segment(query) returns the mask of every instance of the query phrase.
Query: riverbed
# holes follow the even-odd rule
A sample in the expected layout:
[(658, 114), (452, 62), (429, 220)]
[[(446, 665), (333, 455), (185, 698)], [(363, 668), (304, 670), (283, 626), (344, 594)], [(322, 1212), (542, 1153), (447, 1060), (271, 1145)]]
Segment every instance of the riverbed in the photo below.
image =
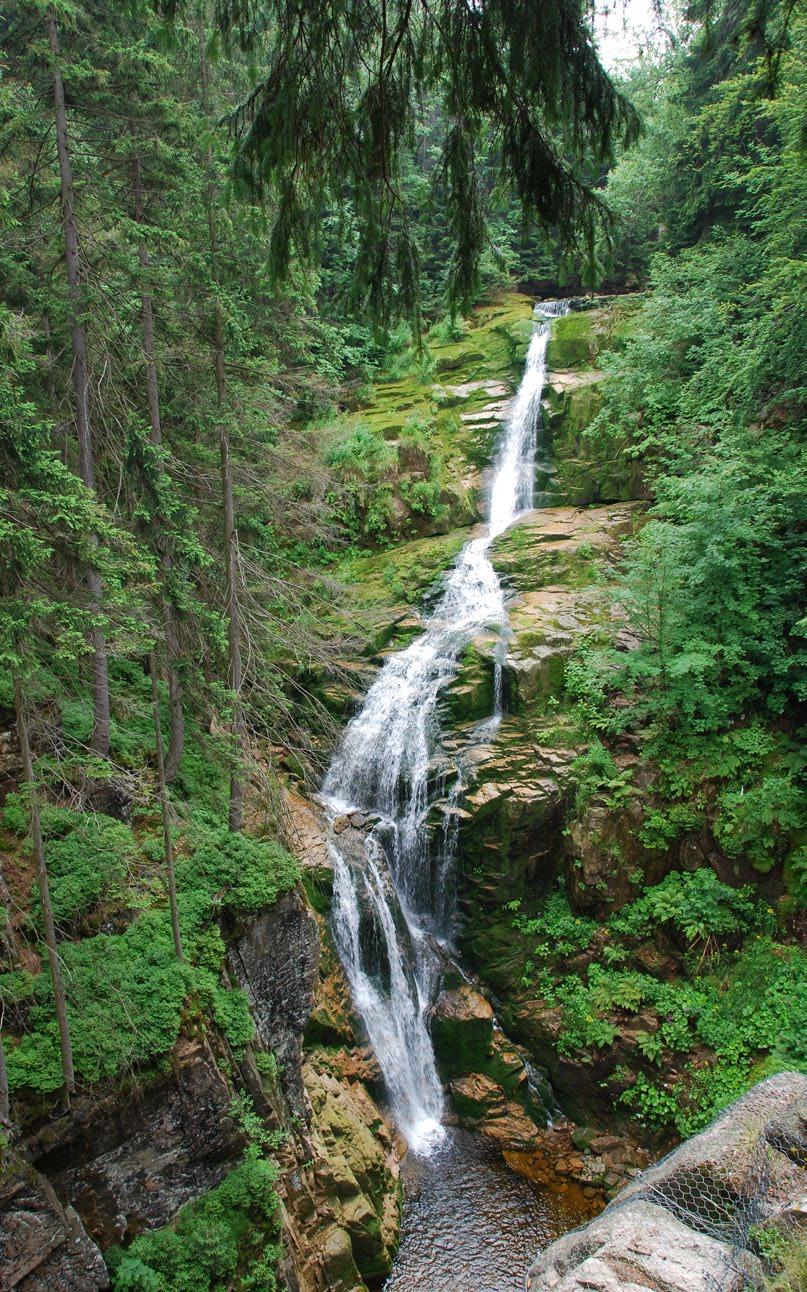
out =
[(481, 1136), (461, 1128), (448, 1128), (443, 1141), (427, 1156), (409, 1155), (403, 1165), (405, 1196), (401, 1246), (383, 1292), (522, 1292), (526, 1272), (537, 1250), (584, 1221), (591, 1213), (578, 1189), (548, 1189), (510, 1171), (495, 1148)]

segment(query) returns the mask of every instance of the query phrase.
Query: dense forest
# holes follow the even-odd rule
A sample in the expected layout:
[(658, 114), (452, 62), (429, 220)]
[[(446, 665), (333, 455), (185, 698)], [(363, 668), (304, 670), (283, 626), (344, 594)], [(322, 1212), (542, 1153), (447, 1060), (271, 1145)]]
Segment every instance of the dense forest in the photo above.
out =
[[(0, 20), (0, 1129), (7, 1177), (23, 1159), (42, 1170), (103, 1252), (108, 1273), (21, 1274), (7, 1286), (161, 1290), (382, 1287), (395, 1243), (368, 1258), (347, 1220), (358, 1273), (291, 1279), (288, 1234), (298, 1201), (286, 1177), (317, 1160), (321, 1105), (299, 1074), (302, 1050), (273, 1040), (288, 1001), (263, 1009), (232, 952), (266, 914), (297, 901), (318, 930), (322, 976), (339, 972), (328, 924), (334, 879), (299, 834), (348, 721), (389, 652), (407, 646), (481, 513), (482, 474), (494, 457), (481, 408), (521, 372), (536, 298), (571, 302), (549, 339), (548, 370), (574, 375), (543, 403), (555, 461), (540, 489), (547, 509), (630, 507), (614, 550), (587, 538), (537, 586), (584, 588), (592, 607), (550, 679), (526, 700), (504, 667), (504, 732), (522, 752), (556, 747), (565, 778), (552, 819), (473, 827), (472, 792), (459, 817), (457, 946), (508, 1033), (548, 1075), (564, 1113), (662, 1153), (772, 1073), (807, 1071), (805, 616), (805, 15), (789, 0), (695, 0), (685, 9), (658, 7), (655, 46), (605, 72), (580, 1), (412, 2), (11, 0)], [(175, 1081), (187, 1045), (208, 1046), (231, 1134), (211, 1174), (172, 1184), (167, 1212), (114, 1228), (75, 1183), (89, 1160), (81, 1129)], [(342, 1080), (339, 989), (299, 1008), (320, 1084)], [(471, 706), (496, 688), (475, 637), (451, 676), (444, 725), (481, 717)], [(525, 528), (493, 544), (496, 570), (529, 605), (544, 550)], [(805, 1260), (788, 1237), (765, 1247), (765, 1287), (796, 1291)], [(352, 1074), (385, 1102), (352, 1015)], [(453, 1082), (483, 1070), (440, 1055), (438, 1021), (432, 1030), (442, 1077)], [(541, 865), (515, 882), (522, 828)], [(352, 1158), (351, 1172), (379, 1210), (385, 1166), (367, 1187)], [(269, 960), (296, 957), (294, 942), (263, 948)]]

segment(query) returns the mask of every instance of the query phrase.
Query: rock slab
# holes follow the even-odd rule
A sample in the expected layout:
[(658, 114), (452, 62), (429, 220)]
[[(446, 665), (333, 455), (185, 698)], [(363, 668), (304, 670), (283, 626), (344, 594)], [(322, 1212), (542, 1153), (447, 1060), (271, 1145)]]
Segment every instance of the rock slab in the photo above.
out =
[(743, 1232), (744, 1218), (765, 1223), (790, 1214), (804, 1193), (807, 1157), (807, 1075), (792, 1072), (778, 1074), (758, 1084), (703, 1131), (631, 1182), (599, 1217), (550, 1245), (535, 1260), (526, 1278), (529, 1292), (683, 1292), (740, 1292), (748, 1279), (763, 1273), (758, 1259), (730, 1237)]

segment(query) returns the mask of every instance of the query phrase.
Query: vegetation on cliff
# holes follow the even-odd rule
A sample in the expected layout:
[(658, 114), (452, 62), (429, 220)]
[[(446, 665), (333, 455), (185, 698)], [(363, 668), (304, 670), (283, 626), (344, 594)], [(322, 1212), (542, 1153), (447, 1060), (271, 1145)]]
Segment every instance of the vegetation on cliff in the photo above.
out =
[[(479, 753), (461, 805), (460, 860), (465, 944), (509, 1029), (559, 1081), (586, 1070), (583, 1099), (615, 1103), (623, 1124), (686, 1135), (762, 1074), (807, 1064), (807, 967), (799, 942), (807, 882), (803, 741), (804, 579), (804, 18), (783, 2), (692, 7), (677, 46), (612, 84), (594, 58), (578, 0), (545, 5), (58, 3), (19, 0), (4, 19), (0, 88), (0, 775), (0, 1121), (24, 1137), (81, 1093), (122, 1098), (169, 1073), (181, 1038), (206, 1038), (230, 1094), (242, 1083), (241, 1058), (274, 1081), (274, 1059), (256, 1036), (254, 1005), (232, 980), (227, 943), (298, 884), (300, 867), (284, 846), (284, 791), (312, 787), (338, 731), (381, 659), (418, 631), (418, 615), (478, 520), (484, 478), (531, 331), (530, 279), (611, 278), (632, 292), (606, 302), (588, 298), (555, 326), (543, 418), (554, 460), (537, 483), (555, 525), (517, 527), (498, 541), (493, 560), (514, 597), (503, 723), (484, 749), (475, 725), (492, 707), (493, 649), (481, 638), (469, 647), (440, 710), (453, 748)], [(111, 1260), (116, 1288), (273, 1287), (278, 1250), (276, 1140), (261, 1134), (219, 1185)], [(398, 1203), (384, 1215), (389, 1166), (381, 1152), (366, 1185), (355, 1161), (343, 1168), (368, 1210), (362, 1271), (380, 1278), (391, 1261)], [(338, 1137), (346, 1115), (330, 1087), (318, 1093)]]

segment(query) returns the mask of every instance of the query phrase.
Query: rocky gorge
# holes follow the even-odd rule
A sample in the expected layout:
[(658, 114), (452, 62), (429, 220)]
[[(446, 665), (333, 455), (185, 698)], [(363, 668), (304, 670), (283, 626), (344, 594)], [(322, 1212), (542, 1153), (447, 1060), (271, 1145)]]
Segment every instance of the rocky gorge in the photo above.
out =
[[(529, 1274), (532, 1291), (624, 1288), (664, 1292), (710, 1287), (727, 1247), (657, 1201), (687, 1171), (717, 1162), (710, 1176), (736, 1198), (743, 1192), (729, 1176), (752, 1113), (772, 1146), (774, 1179), (761, 1225), (795, 1211), (804, 1165), (804, 1082), (792, 1075), (771, 1077), (722, 1121), (646, 1173), (675, 1137), (670, 1125), (642, 1123), (628, 1097), (640, 1074), (655, 1081), (663, 1054), (668, 1079), (708, 1070), (718, 1050), (701, 1036), (686, 1049), (669, 1032), (673, 1006), (658, 993), (687, 974), (689, 948), (668, 924), (651, 938), (641, 921), (612, 923), (670, 875), (709, 873), (738, 888), (750, 872), (725, 854), (707, 819), (649, 843), (645, 823), (659, 796), (630, 731), (614, 742), (609, 767), (586, 782), (579, 763), (588, 743), (567, 683), (582, 641), (607, 637), (617, 652), (630, 653), (635, 641), (611, 593), (623, 546), (643, 524), (646, 501), (641, 471), (634, 458), (599, 459), (585, 434), (601, 404), (602, 363), (623, 344), (637, 301), (581, 297), (553, 327), (543, 401), (544, 451), (537, 463), (536, 506), (494, 540), (489, 556), (507, 596), (508, 630), (503, 661), (496, 634), (480, 633), (467, 645), (438, 703), (443, 740), (430, 768), (430, 833), (456, 837), (457, 933), (428, 1022), (439, 1074), (448, 1096), (446, 1119), (481, 1137), (508, 1169), (564, 1204), (563, 1223), (590, 1222), (544, 1250)], [(282, 749), (277, 833), (299, 867), (300, 879), (250, 916), (221, 913), (227, 981), (245, 994), (255, 1033), (240, 1051), (214, 1018), (187, 1018), (165, 1062), (118, 1085), (79, 1093), (68, 1112), (51, 1101), (26, 1100), (15, 1149), (5, 1149), (0, 1184), (1, 1286), (27, 1292), (62, 1286), (88, 1292), (111, 1283), (102, 1254), (164, 1226), (222, 1185), (257, 1132), (234, 1098), (245, 1091), (277, 1165), (278, 1211), (255, 1225), (279, 1247), (278, 1278), (293, 1292), (347, 1292), (380, 1288), (393, 1269), (405, 1206), (401, 1170), (407, 1147), (391, 1118), (381, 1074), (353, 1005), (329, 925), (334, 882), (329, 827), (348, 856), (361, 853), (375, 819), (355, 811), (329, 822), (316, 792), (316, 773), (297, 751)], [(485, 469), (503, 424), (532, 328), (532, 298), (511, 294), (482, 308), (464, 336), (433, 347), (431, 380), (381, 382), (369, 406), (353, 413), (397, 451), (389, 508), (394, 542), (340, 563), (341, 601), (332, 610), (334, 637), (350, 623), (350, 652), (302, 681), (333, 720), (331, 746), (385, 660), (417, 635), (452, 563), (479, 523)], [(590, 975), (603, 963), (648, 977), (611, 996)], [(681, 1254), (674, 1273), (635, 1254), (652, 1227), (654, 1249)], [(433, 457), (440, 456), (439, 496), (429, 510), (412, 503), (434, 473)], [(460, 786), (447, 790), (445, 759), (462, 769)], [(573, 976), (593, 994), (572, 998), (561, 986)], [(500, 685), (502, 721), (486, 725)], [(782, 886), (775, 874), (764, 881), (774, 902)], [(462, 1270), (452, 1292), (472, 1287)]]

